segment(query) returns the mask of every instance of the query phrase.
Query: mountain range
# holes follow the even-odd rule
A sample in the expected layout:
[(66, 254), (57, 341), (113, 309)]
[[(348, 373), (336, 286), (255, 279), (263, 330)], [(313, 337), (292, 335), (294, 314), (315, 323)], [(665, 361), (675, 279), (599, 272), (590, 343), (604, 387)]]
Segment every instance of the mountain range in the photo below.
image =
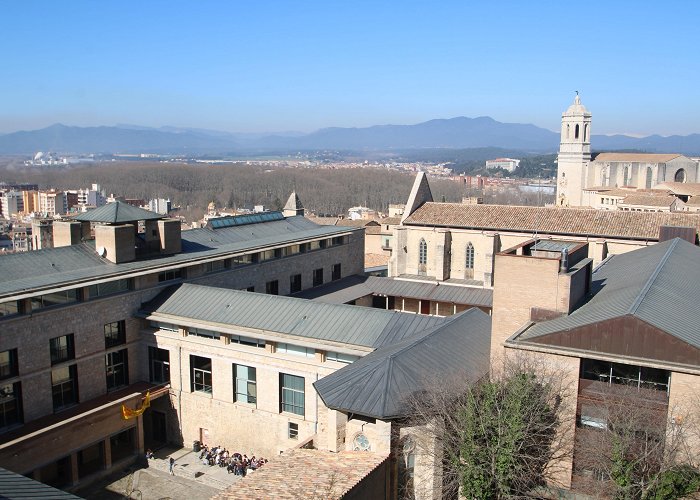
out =
[[(167, 127), (155, 128), (130, 125), (79, 127), (56, 124), (39, 130), (21, 131), (0, 135), (0, 154), (32, 154), (38, 151), (49, 151), (62, 154), (110, 153), (138, 154), (145, 153), (194, 155), (213, 154), (224, 155), (244, 152), (330, 150), (357, 151), (384, 151), (431, 148), (460, 149), (494, 147), (533, 153), (555, 152), (558, 148), (560, 134), (531, 124), (503, 123), (488, 117), (469, 118), (457, 117), (449, 119), (436, 119), (412, 125), (381, 125), (362, 128), (326, 128), (307, 134), (292, 132), (269, 134), (239, 134), (206, 129)], [(656, 135), (639, 138), (622, 135), (592, 135), (593, 150), (632, 150), (700, 154), (700, 133), (684, 136), (664, 136)]]

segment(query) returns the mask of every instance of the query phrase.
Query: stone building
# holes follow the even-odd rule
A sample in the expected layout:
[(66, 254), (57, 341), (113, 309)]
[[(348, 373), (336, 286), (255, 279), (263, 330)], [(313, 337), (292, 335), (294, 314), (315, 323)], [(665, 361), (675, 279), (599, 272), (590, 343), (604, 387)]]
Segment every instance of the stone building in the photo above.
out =
[(279, 212), (212, 219), (207, 227), (180, 233), (180, 222), (119, 202), (114, 202), (66, 221), (56, 221), (53, 226), (54, 248), (0, 257), (0, 376), (3, 388), (0, 403), (0, 466), (63, 488), (132, 462), (150, 441), (183, 442), (180, 433), (161, 434), (161, 423), (150, 410), (135, 419), (122, 419), (121, 407), (138, 408), (149, 390), (152, 405), (167, 404), (172, 394), (167, 384), (169, 362), (150, 350), (152, 336), (144, 334), (138, 311), (167, 287), (185, 282), (273, 294), (286, 294), (322, 284), (335, 278), (363, 272), (363, 234), (355, 229), (317, 225), (300, 216), (285, 217)]

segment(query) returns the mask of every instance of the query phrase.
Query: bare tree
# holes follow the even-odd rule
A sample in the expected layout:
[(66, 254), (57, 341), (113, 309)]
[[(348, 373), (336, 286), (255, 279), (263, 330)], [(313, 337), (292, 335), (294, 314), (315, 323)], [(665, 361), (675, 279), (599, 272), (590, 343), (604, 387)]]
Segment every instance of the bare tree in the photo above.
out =
[[(412, 401), (413, 415), (408, 425), (416, 436), (421, 436), (417, 441), (418, 454), (434, 466), (415, 469), (415, 492), (427, 483), (432, 488), (431, 492), (420, 491), (419, 496), (457, 498), (458, 493), (472, 499), (519, 498), (531, 496), (548, 485), (556, 484), (566, 471), (571, 455), (575, 412), (571, 407), (574, 400), (569, 392), (571, 375), (548, 359), (531, 356), (512, 356), (488, 377), (475, 380), (464, 377), (441, 381)], [(439, 481), (431, 480), (430, 474), (441, 476)]]

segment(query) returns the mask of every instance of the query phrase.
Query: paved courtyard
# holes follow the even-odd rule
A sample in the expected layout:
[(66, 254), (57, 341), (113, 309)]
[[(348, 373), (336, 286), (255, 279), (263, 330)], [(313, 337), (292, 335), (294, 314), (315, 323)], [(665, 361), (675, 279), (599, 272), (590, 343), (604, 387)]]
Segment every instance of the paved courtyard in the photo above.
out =
[[(101, 500), (113, 500), (126, 498), (141, 499), (185, 499), (200, 500), (209, 499), (242, 478), (228, 473), (225, 468), (203, 465), (196, 454), (189, 449), (164, 448), (155, 453), (156, 458), (149, 460), (147, 468), (133, 467), (126, 471), (112, 474), (101, 481), (75, 492), (80, 497)], [(171, 455), (177, 461), (174, 469), (175, 477), (168, 474), (168, 460)]]

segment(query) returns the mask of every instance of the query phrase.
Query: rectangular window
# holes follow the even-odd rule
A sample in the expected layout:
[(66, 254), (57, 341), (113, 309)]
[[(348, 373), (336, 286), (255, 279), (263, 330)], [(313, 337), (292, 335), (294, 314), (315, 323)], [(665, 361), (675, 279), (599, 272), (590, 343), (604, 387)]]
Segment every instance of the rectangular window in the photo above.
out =
[(151, 327), (164, 331), (174, 332), (178, 332), (179, 330), (177, 326), (172, 324), (153, 321), (149, 323)]
[(298, 423), (289, 422), (288, 425), (288, 438), (291, 439), (298, 439), (298, 435), (299, 431), (298, 427)]
[(313, 358), (315, 355), (315, 349), (292, 344), (284, 343), (277, 343), (276, 352), (290, 354), (304, 357)]
[(125, 331), (125, 323), (124, 319), (119, 321), (110, 323), (104, 325), (105, 345), (105, 349), (124, 344), (126, 342)]
[(191, 378), (191, 390), (194, 392), (200, 392), (210, 394), (212, 393), (212, 366), (211, 359), (192, 355), (190, 355), (190, 364), (191, 370), (190, 374)]
[(290, 293), (295, 293), (301, 291), (302, 287), (302, 275), (300, 274), (295, 274), (290, 276)]
[(313, 287), (318, 286), (323, 284), (323, 268), (320, 268), (313, 270)]
[(11, 302), (0, 303), (0, 319), (4, 317), (19, 314), (19, 305), (18, 301), (9, 301)]
[(21, 384), (18, 382), (0, 387), (0, 428), (8, 427), (13, 425), (22, 423), (23, 419), (21, 389)]
[(148, 346), (149, 362), (149, 380), (153, 383), (166, 383), (170, 382), (169, 350), (165, 349), (161, 349), (153, 346)]
[(277, 252), (274, 250), (267, 250), (259, 253), (259, 261), (261, 262), (275, 259), (277, 256)]
[(333, 281), (341, 279), (341, 265), (342, 264), (338, 263), (333, 265), (332, 272), (332, 279)]
[(221, 271), (225, 269), (226, 268), (224, 260), (217, 260), (219, 261), (207, 262), (205, 265), (205, 273), (210, 274), (208, 273), (213, 273)]
[(277, 295), (279, 294), (279, 285), (278, 280), (274, 280), (266, 283), (266, 294)]
[(253, 263), (253, 257), (250, 253), (245, 255), (241, 255), (233, 257), (232, 260), (233, 265), (239, 266), (240, 265), (245, 265)]
[(650, 389), (667, 392), (670, 384), (670, 371), (633, 365), (629, 365), (598, 360), (590, 359), (582, 359), (580, 373), (581, 378), (589, 380), (593, 380), (609, 384), (621, 384), (642, 389)]
[(242, 365), (233, 365), (233, 373), (235, 385), (234, 401), (255, 404), (256, 404), (257, 398), (256, 375), (256, 370), (255, 368)]
[(330, 241), (330, 246), (337, 246), (341, 245), (345, 243), (345, 236), (337, 236), (328, 241)]
[(280, 412), (288, 412), (304, 416), (304, 400), (305, 396), (304, 387), (304, 378), (302, 377), (280, 373), (280, 386), (281, 390), (280, 407)]
[(236, 335), (232, 335), (230, 339), (230, 343), (236, 343), (249, 346), (265, 348), (265, 340), (259, 339), (243, 336)]
[(319, 241), (312, 241), (308, 243), (308, 248), (310, 251), (317, 250), (321, 248), (321, 242)]
[(50, 356), (52, 365), (64, 362), (75, 358), (74, 342), (74, 333), (62, 336), (50, 339)]
[(89, 298), (93, 298), (125, 292), (131, 289), (130, 279), (122, 279), (103, 283), (96, 284), (89, 287)]
[(326, 352), (326, 360), (349, 364), (359, 359), (359, 356), (355, 355), (346, 354), (337, 352)]
[(210, 330), (199, 328), (188, 328), (188, 335), (196, 336), (200, 337), (213, 339), (217, 340), (220, 339), (220, 333)]
[(77, 302), (79, 299), (79, 294), (77, 288), (63, 291), (47, 294), (31, 298), (31, 306), (32, 310), (38, 310), (44, 308), (62, 305)]
[(292, 245), (284, 248), (283, 250), (283, 254), (284, 256), (288, 256), (295, 255), (301, 253), (301, 249), (300, 245), (296, 244), (298, 245)]
[(113, 390), (128, 385), (128, 355), (127, 348), (119, 351), (113, 352), (106, 354), (105, 359), (107, 386), (107, 390)]
[(249, 292), (255, 292), (255, 288), (254, 286), (250, 286), (245, 289), (245, 290)]
[(58, 411), (64, 408), (77, 404), (79, 400), (78, 395), (78, 390), (77, 365), (71, 365), (52, 370), (52, 387), (53, 405), (54, 411)]
[(7, 351), (0, 352), (0, 380), (2, 380), (14, 377), (18, 375), (18, 368), (17, 349), (5, 350)]
[(159, 273), (158, 278), (158, 282), (164, 282), (183, 278), (182, 277), (182, 269), (174, 269), (172, 270), (164, 271)]

